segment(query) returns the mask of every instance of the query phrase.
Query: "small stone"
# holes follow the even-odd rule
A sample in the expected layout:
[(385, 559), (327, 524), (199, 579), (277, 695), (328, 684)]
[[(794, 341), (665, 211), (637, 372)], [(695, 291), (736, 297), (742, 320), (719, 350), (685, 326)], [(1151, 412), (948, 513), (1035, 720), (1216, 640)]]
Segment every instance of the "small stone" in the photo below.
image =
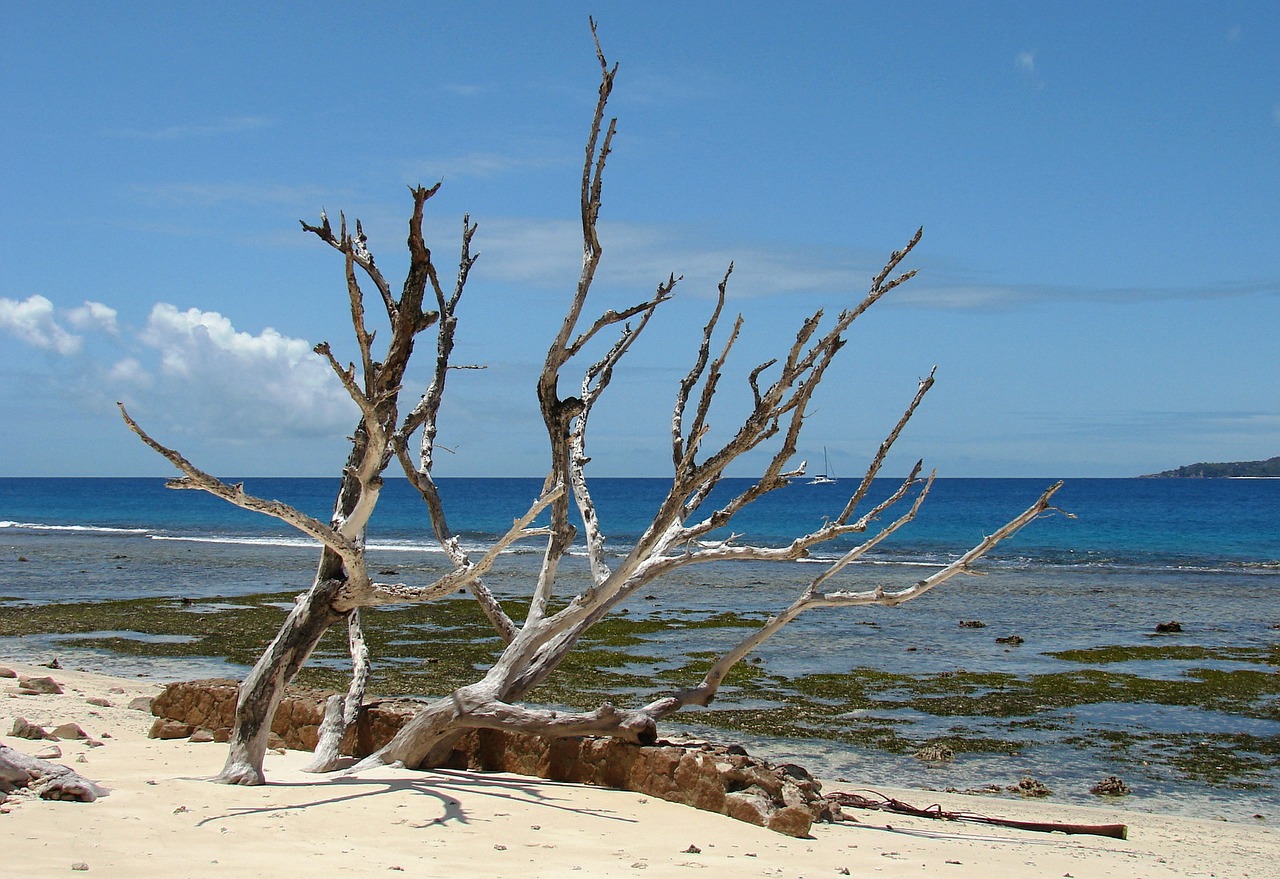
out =
[(76, 756), (75, 762), (80, 763), (86, 763), (88, 762), (87, 758), (85, 754), (81, 753)]
[(153, 724), (148, 734), (149, 738), (168, 740), (188, 737), (195, 730), (188, 724), (163, 718), (157, 718)]
[(74, 862), (71, 866), (72, 871), (88, 871), (89, 867), (87, 863), (83, 862)]
[(1130, 790), (1127, 786), (1124, 781), (1113, 775), (1105, 778), (1090, 788), (1090, 792), (1095, 795), (1102, 796), (1123, 796), (1129, 794)]
[(941, 742), (934, 742), (926, 745), (914, 752), (913, 756), (921, 761), (938, 763), (954, 761), (956, 755), (952, 748)]
[(86, 699), (86, 703), (92, 705), (105, 708), (109, 708), (113, 707), (111, 702), (107, 699), (102, 697), (90, 697)]
[(35, 677), (19, 676), (18, 681), (19, 687), (25, 689), (33, 691), (39, 694), (51, 694), (55, 695), (64, 693), (61, 687), (52, 677)]
[(64, 723), (52, 730), (51, 735), (56, 738), (66, 740), (70, 739), (77, 740), (81, 740), (88, 739), (88, 735), (78, 724), (72, 723)]
[(16, 737), (31, 740), (41, 740), (50, 738), (49, 733), (39, 726), (31, 723), (22, 717), (16, 717), (14, 721), (10, 735)]
[(996, 638), (996, 643), (1006, 644), (1016, 646), (1025, 643), (1025, 639), (1016, 634), (1001, 638)]
[(120, 695), (126, 692), (124, 688), (116, 686), (113, 686), (107, 691), (111, 694)]
[(130, 709), (143, 711), (147, 713), (151, 713), (153, 700), (153, 697), (139, 696), (131, 700), (127, 707)]
[(60, 661), (55, 657), (50, 661), (46, 663), (40, 663), (41, 666), (56, 670), (61, 669)]
[(212, 731), (204, 728), (196, 729), (191, 735), (189, 739), (192, 743), (210, 743), (215, 741), (215, 737)]
[(45, 760), (53, 760), (61, 758), (63, 753), (59, 746), (54, 745), (33, 755), (38, 759)]
[(1183, 630), (1181, 624), (1176, 621), (1169, 621), (1169, 622), (1157, 624), (1155, 628), (1156, 633), (1166, 634), (1169, 633), (1181, 633)]
[(0, 667), (0, 678), (16, 678), (17, 674), (14, 670), (6, 667)]
[(177, 814), (186, 813), (190, 811), (185, 805), (181, 805), (173, 810), (173, 814)]
[(694, 844), (690, 844), (686, 849), (682, 850), (682, 853), (697, 854), (701, 854), (701, 849)]
[(1036, 798), (1045, 797), (1052, 794), (1052, 790), (1038, 780), (1032, 777), (1024, 777), (1017, 785), (1009, 787), (1009, 791), (1025, 797)]
[(494, 850), (503, 851), (507, 850), (507, 846), (500, 844), (494, 844)]
[(961, 620), (958, 625), (963, 628), (971, 628), (976, 629), (981, 628), (985, 628), (986, 624), (979, 620)]

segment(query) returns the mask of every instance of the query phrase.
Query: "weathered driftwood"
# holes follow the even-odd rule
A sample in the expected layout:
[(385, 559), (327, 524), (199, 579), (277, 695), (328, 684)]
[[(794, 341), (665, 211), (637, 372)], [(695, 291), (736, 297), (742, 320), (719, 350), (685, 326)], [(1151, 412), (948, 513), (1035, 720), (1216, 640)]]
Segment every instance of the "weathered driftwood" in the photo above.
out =
[(0, 743), (0, 792), (9, 792), (17, 788), (27, 788), (43, 799), (91, 802), (110, 793), (107, 789), (84, 777), (65, 766), (30, 756)]
[[(218, 781), (260, 784), (267, 737), (282, 693), (329, 626), (348, 624), (354, 673), (348, 693), (332, 698), (313, 769), (330, 769), (363, 697), (370, 667), (358, 616), (361, 607), (432, 600), (463, 588), (470, 592), (507, 646), (484, 677), (428, 704), (365, 764), (442, 765), (461, 735), (476, 729), (511, 729), (553, 736), (606, 735), (637, 744), (655, 741), (658, 721), (686, 706), (710, 704), (730, 669), (801, 613), (821, 607), (901, 604), (964, 572), (994, 545), (1049, 509), (1057, 485), (954, 562), (905, 590), (850, 586), (849, 571), (873, 546), (912, 520), (933, 483), (920, 462), (888, 498), (869, 500), (886, 457), (932, 384), (933, 372), (924, 378), (852, 492), (821, 527), (776, 547), (753, 545), (726, 533), (741, 510), (803, 473), (793, 462), (809, 406), (856, 318), (915, 273), (899, 269), (921, 238), (921, 230), (889, 258), (862, 298), (827, 321), (820, 310), (806, 317), (778, 355), (747, 372), (750, 402), (737, 422), (714, 406), (744, 320), (740, 315), (718, 342), (732, 266), (726, 271), (691, 367), (677, 386), (671, 421), (671, 484), (651, 523), (622, 560), (610, 563), (587, 475), (589, 421), (620, 363), (680, 281), (671, 274), (641, 301), (589, 317), (588, 296), (604, 251), (598, 233), (603, 176), (617, 127), (605, 114), (618, 67), (609, 65), (597, 40), (600, 83), (581, 174), (582, 269), (535, 385), (548, 443), (549, 463), (541, 495), (480, 558), (471, 558), (452, 532), (432, 473), (441, 404), (450, 372), (458, 305), (475, 258), (470, 249), (476, 226), (463, 217), (460, 257), (452, 288), (443, 285), (422, 231), (424, 205), (440, 187), (413, 187), (408, 239), (409, 271), (398, 295), (377, 267), (359, 221), (351, 231), (344, 215), (336, 231), (326, 215), (302, 228), (342, 255), (359, 363), (340, 364), (326, 342), (316, 346), (360, 412), (334, 510), (327, 524), (218, 480), (154, 439), (125, 412), (128, 426), (183, 473), (171, 487), (198, 489), (289, 523), (322, 544), (317, 574), (242, 685), (227, 761)], [(551, 674), (583, 634), (640, 589), (684, 567), (715, 562), (801, 560), (817, 546), (856, 534), (862, 541), (814, 577), (792, 603), (713, 663), (699, 683), (633, 708), (606, 705), (585, 712), (553, 712), (524, 704), (524, 697)], [(364, 557), (364, 533), (377, 502), (385, 470), (394, 458), (422, 496), (434, 533), (453, 568), (431, 584), (416, 585), (374, 583)], [(525, 619), (514, 620), (482, 579), (510, 544), (537, 537), (546, 542)], [(400, 393), (418, 334), (435, 329), (437, 356), (426, 393), (402, 414)], [(763, 454), (761, 476), (712, 510), (707, 502), (732, 465), (750, 453)], [(573, 546), (582, 546), (589, 561), (590, 584), (574, 596), (556, 596), (560, 563)], [(385, 316), (385, 345), (375, 354), (360, 278), (376, 286)], [(712, 411), (729, 429), (718, 444), (711, 442)], [(900, 502), (909, 508), (885, 525), (879, 519)], [(568, 370), (588, 356), (596, 357), (572, 380)], [(583, 524), (581, 535), (571, 521), (574, 506)], [(533, 525), (545, 509), (549, 525)]]
[[(592, 737), (539, 736), (497, 729), (474, 729), (459, 738), (442, 764), (444, 768), (521, 774), (562, 782), (596, 785), (628, 790), (728, 816), (793, 836), (806, 836), (814, 820), (829, 820), (834, 812), (821, 794), (821, 785), (798, 765), (773, 765), (749, 755), (742, 747), (694, 740), (660, 740), (651, 746), (641, 747), (612, 738)], [(212, 740), (224, 739), (234, 722), (237, 682), (216, 679), (171, 683), (151, 704), (157, 719), (151, 736), (166, 737), (171, 726), (181, 737), (205, 731)], [(285, 747), (307, 750), (316, 747), (327, 706), (334, 704), (326, 692), (290, 686), (272, 724), (272, 732)], [(414, 714), (418, 704), (404, 700), (378, 700), (362, 706), (338, 750), (345, 755), (364, 757), (383, 747)]]

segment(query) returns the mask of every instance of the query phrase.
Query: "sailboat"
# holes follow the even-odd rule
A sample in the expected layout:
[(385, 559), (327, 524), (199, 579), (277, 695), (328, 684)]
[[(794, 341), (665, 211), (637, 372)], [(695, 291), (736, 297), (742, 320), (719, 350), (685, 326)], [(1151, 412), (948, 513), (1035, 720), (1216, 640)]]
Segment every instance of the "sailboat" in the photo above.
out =
[(837, 480), (831, 473), (828, 454), (824, 445), (824, 472), (816, 475), (807, 483), (810, 485), (825, 485), (836, 484)]

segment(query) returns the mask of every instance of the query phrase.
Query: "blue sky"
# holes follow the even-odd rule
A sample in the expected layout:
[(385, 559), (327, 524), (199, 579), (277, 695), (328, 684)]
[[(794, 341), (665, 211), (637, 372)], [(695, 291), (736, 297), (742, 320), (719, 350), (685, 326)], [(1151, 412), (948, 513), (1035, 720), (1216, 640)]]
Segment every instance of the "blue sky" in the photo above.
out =
[[(599, 78), (586, 16), (595, 14), (606, 54), (621, 65), (611, 109), (621, 121), (605, 184), (598, 308), (638, 301), (671, 271), (684, 276), (676, 298), (655, 319), (593, 421), (596, 475), (662, 475), (668, 469), (669, 406), (724, 268), (735, 259), (730, 306), (747, 318), (736, 374), (776, 354), (808, 311), (856, 302), (887, 255), (923, 224), (926, 235), (910, 263), (921, 275), (861, 319), (817, 403), (800, 453), (813, 461), (828, 447), (837, 474), (854, 476), (932, 365), (939, 378), (888, 469), (901, 474), (921, 455), (944, 476), (1129, 476), (1202, 460), (1262, 459), (1280, 452), (1280, 11), (1273, 3), (557, 4), (221, 4), (2, 4), (0, 219), (6, 234), (0, 274), (0, 475), (168, 475), (167, 465), (126, 431), (113, 407), (118, 398), (157, 436), (215, 473), (246, 475), (336, 475), (355, 411), (310, 348), (323, 339), (352, 356), (340, 259), (297, 226), (325, 210), (361, 219), (387, 275), (402, 277), (409, 183), (445, 181), (427, 221), (435, 254), (449, 275), (464, 211), (479, 223), (477, 263), (462, 311), (458, 361), (488, 367), (455, 375), (441, 433), (440, 475), (542, 475), (545, 459), (532, 378), (578, 271), (577, 190), (582, 148)], [(727, 431), (742, 405), (732, 390), (712, 424)]]

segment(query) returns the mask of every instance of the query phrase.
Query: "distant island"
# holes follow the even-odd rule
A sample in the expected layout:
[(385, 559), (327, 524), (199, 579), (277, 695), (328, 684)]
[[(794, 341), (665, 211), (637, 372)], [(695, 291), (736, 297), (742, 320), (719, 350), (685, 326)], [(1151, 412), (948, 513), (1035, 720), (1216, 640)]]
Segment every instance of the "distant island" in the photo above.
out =
[(1197, 463), (1158, 473), (1145, 475), (1139, 478), (1280, 478), (1280, 456), (1261, 461), (1216, 463)]

